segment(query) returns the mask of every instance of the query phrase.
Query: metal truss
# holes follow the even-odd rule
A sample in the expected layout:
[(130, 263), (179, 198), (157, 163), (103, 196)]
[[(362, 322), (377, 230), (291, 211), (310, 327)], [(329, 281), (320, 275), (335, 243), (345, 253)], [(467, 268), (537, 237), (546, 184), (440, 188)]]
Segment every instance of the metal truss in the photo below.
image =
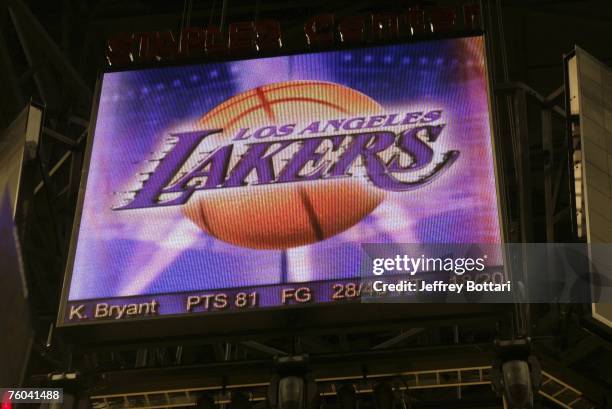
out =
[(3, 94), (0, 100), (0, 130), (29, 99), (44, 107), (44, 125), (39, 146), (32, 161), (28, 179), (23, 181), (29, 191), (27, 202), (23, 201), (25, 223), (19, 226), (27, 280), (31, 286), (34, 314), (38, 320), (44, 335), (56, 311), (57, 290), (61, 285), (64, 259), (66, 255), (80, 178), (83, 152), (89, 124), (84, 118), (88, 118), (92, 96), (91, 90), (68, 57), (66, 50), (58, 45), (23, 0), (0, 0), (0, 81), (3, 85)]
[(581, 391), (564, 382), (544, 371), (542, 372), (542, 384), (539, 393), (545, 398), (555, 403), (564, 408), (574, 408), (579, 409), (598, 408), (593, 403), (583, 395)]
[[(91, 90), (68, 57), (66, 47), (60, 47), (47, 32), (41, 23), (22, 0), (7, 0), (0, 3), (0, 80), (7, 85), (6, 99), (0, 105), (0, 128), (28, 101), (26, 95), (35, 95), (46, 107), (47, 111), (52, 117), (65, 115), (70, 112), (86, 117), (89, 113), (92, 96)], [(16, 43), (18, 47), (8, 47)]]
[[(395, 374), (378, 374), (368, 376), (366, 380), (356, 377), (324, 378), (316, 380), (321, 396), (332, 396), (336, 394), (335, 385), (339, 383), (355, 382), (355, 391), (359, 394), (368, 394), (372, 392), (374, 383), (386, 380), (396, 383), (396, 390), (413, 391), (428, 389), (455, 388), (460, 397), (462, 388), (478, 386), (487, 386), (491, 384), (489, 376), (490, 366), (479, 366), (475, 367), (465, 367), (403, 372)], [(196, 399), (203, 393), (209, 393), (213, 395), (217, 404), (226, 404), (230, 402), (229, 396), (231, 391), (237, 389), (250, 391), (252, 402), (265, 401), (267, 383), (254, 383), (256, 384), (233, 385), (214, 387), (191, 388), (128, 393), (111, 395), (96, 395), (89, 398), (94, 409), (150, 409), (187, 408), (195, 406)], [(588, 399), (577, 389), (544, 371), (542, 375), (543, 381), (539, 394), (547, 400), (567, 409), (598, 409), (596, 405)]]

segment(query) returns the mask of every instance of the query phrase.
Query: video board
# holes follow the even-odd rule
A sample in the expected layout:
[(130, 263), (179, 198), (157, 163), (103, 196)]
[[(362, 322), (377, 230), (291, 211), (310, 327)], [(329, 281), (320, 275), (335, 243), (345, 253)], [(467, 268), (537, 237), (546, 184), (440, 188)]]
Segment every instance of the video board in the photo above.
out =
[(59, 323), (63, 325), (175, 315), (205, 314), (347, 301), (359, 297), (352, 284), (359, 278), (363, 243), (501, 243), (489, 110), (483, 37), (476, 36), (273, 57), (104, 73), (102, 78), (95, 124), (66, 279)]

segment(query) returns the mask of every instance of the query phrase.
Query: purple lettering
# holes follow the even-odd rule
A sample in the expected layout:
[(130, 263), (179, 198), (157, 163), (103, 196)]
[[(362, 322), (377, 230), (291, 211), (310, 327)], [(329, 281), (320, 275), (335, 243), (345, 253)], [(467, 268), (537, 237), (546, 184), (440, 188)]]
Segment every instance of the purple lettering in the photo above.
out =
[(233, 140), (244, 140), (250, 138), (251, 135), (248, 135), (249, 128), (241, 128), (238, 132), (234, 137)]
[(434, 110), (429, 112), (425, 115), (421, 121), (423, 123), (433, 122), (441, 118), (442, 112), (441, 110)]
[(364, 126), (365, 118), (363, 117), (355, 117), (357, 118), (352, 118), (348, 120), (343, 124), (342, 128), (345, 130), (355, 130), (360, 129)]
[[(345, 136), (339, 136), (328, 138), (315, 138), (305, 139), (301, 141), (302, 145), (300, 149), (291, 159), (283, 169), (277, 180), (278, 183), (321, 179), (330, 164), (330, 161), (321, 161), (329, 151), (329, 148), (323, 152), (316, 152), (326, 140), (331, 141), (332, 145), (331, 151), (337, 151), (340, 147)], [(313, 169), (310, 173), (303, 175), (299, 174), (308, 162), (312, 162)]]
[(386, 121), (383, 126), (385, 127), (392, 126), (396, 126), (400, 124), (400, 122), (394, 122), (398, 115), (399, 114), (393, 114), (389, 115)]
[(302, 135), (307, 132), (312, 133), (316, 133), (320, 132), (319, 129), (320, 122), (318, 121), (314, 121), (305, 128), (298, 134), (301, 135)]
[[(345, 152), (339, 157), (329, 173), (330, 177), (339, 177), (352, 176), (349, 172), (352, 165), (358, 157), (362, 157), (368, 170), (368, 174), (370, 174), (370, 168), (378, 170), (377, 164), (381, 160), (375, 154), (383, 151), (393, 144), (395, 140), (395, 134), (387, 131), (376, 132), (357, 134), (347, 147)], [(384, 164), (381, 163), (380, 165), (384, 168)]]
[[(202, 189), (209, 189), (217, 187), (221, 185), (225, 178), (233, 149), (233, 145), (229, 144), (221, 147), (208, 155), (204, 161), (199, 164), (192, 170), (182, 177), (175, 183), (166, 189), (162, 190), (161, 194), (170, 193), (182, 193), (180, 198), (184, 204), (194, 191)], [(202, 184), (201, 182), (194, 183), (190, 185), (189, 184), (194, 178), (206, 178), (206, 182)]]
[(447, 151), (444, 155), (442, 160), (434, 166), (434, 168), (427, 174), (415, 181), (409, 182), (400, 181), (395, 178), (389, 173), (384, 172), (369, 174), (372, 181), (377, 187), (390, 191), (394, 191), (401, 192), (413, 190), (421, 187), (432, 182), (437, 178), (456, 161), (459, 156), (459, 151)]
[(388, 164), (387, 169), (390, 172), (406, 172), (421, 169), (426, 166), (432, 161), (434, 152), (429, 146), (418, 137), (419, 133), (426, 132), (428, 140), (435, 138), (439, 135), (444, 127), (444, 125), (438, 126), (422, 126), (402, 132), (399, 136), (397, 146), (404, 152), (410, 155), (413, 160), (409, 165), (404, 167), (400, 163), (400, 154), (393, 155)]
[(401, 123), (401, 125), (407, 125), (414, 124), (416, 123), (418, 118), (424, 113), (422, 112), (415, 112), (411, 113), (406, 114), (404, 119)]
[(346, 119), (336, 119), (332, 120), (328, 120), (323, 130), (323, 132), (327, 132), (329, 126), (333, 127), (333, 131), (337, 131), (336, 132), (340, 130), (340, 128), (345, 120)]
[(383, 121), (385, 120), (386, 116), (382, 115), (378, 115), (380, 116), (371, 116), (364, 128), (371, 128), (380, 127)]
[(171, 134), (178, 139), (174, 147), (162, 160), (150, 177), (136, 194), (134, 198), (129, 204), (117, 208), (114, 210), (120, 210), (141, 208), (159, 206), (165, 206), (183, 204), (188, 198), (183, 195), (177, 198), (161, 203), (158, 201), (164, 187), (167, 185), (200, 143), (207, 137), (213, 134), (221, 132), (221, 130), (204, 130), (199, 131)]
[[(130, 202), (114, 209), (120, 210), (185, 204), (195, 191), (246, 186), (253, 176), (253, 184), (257, 185), (352, 177), (351, 169), (358, 163), (362, 164), (369, 179), (377, 187), (390, 191), (409, 191), (429, 183), (451, 166), (459, 156), (459, 151), (447, 151), (437, 163), (433, 163), (435, 155), (430, 143), (435, 143), (445, 127), (441, 124), (416, 126), (398, 133), (387, 130), (311, 138), (292, 139), (237, 145), (246, 150), (230, 170), (231, 157), (237, 153), (234, 144), (223, 145), (208, 154), (194, 166), (182, 174), (178, 174), (203, 140), (210, 135), (219, 133), (223, 130), (206, 130), (173, 134), (176, 142)], [(326, 123), (325, 128), (347, 129), (396, 125), (398, 113), (387, 116), (379, 115), (367, 119), (362, 117), (331, 120)], [(233, 139), (264, 138), (293, 133), (296, 124), (287, 124), (282, 126), (263, 126), (250, 135), (250, 128), (241, 128)], [(442, 111), (436, 111), (407, 113), (402, 119), (403, 123), (432, 122), (441, 118)], [(321, 122), (315, 121), (301, 132), (320, 133)], [(415, 181), (403, 176), (422, 169), (432, 169), (425, 175), (420, 174)], [(286, 160), (273, 160), (289, 147), (293, 147), (291, 157)], [(391, 148), (393, 155), (388, 159), (383, 159), (381, 154)], [(167, 201), (165, 195), (172, 195)]]
[[(235, 166), (222, 187), (232, 187), (243, 186), (248, 184), (245, 180), (249, 174), (254, 170), (257, 174), (257, 184), (266, 184), (271, 183), (275, 180), (274, 167), (272, 160), (275, 155), (295, 142), (290, 140), (275, 142), (266, 142), (250, 144), (247, 151)], [(276, 148), (268, 152), (269, 148), (276, 144), (281, 145)]]

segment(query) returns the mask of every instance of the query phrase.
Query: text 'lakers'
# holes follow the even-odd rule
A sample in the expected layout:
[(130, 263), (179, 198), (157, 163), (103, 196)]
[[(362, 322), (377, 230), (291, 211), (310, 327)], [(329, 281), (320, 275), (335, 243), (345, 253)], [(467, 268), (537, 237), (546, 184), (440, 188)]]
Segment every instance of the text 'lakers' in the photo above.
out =
[[(173, 140), (172, 146), (133, 197), (115, 210), (177, 205), (185, 204), (195, 191), (241, 187), (251, 185), (265, 185), (346, 178), (363, 176), (376, 187), (384, 190), (401, 192), (416, 189), (432, 181), (455, 162), (459, 155), (459, 151), (451, 150), (436, 154), (432, 146), (441, 135), (446, 125), (439, 122), (442, 110), (426, 112), (413, 112), (402, 115), (396, 114), (317, 121), (298, 128), (297, 124), (270, 125), (254, 129), (242, 128), (230, 139), (233, 143), (221, 143), (203, 154), (199, 151), (200, 158), (194, 161), (193, 156), (200, 145), (223, 133), (223, 129), (209, 129), (172, 134)], [(186, 164), (194, 164), (185, 169)]]

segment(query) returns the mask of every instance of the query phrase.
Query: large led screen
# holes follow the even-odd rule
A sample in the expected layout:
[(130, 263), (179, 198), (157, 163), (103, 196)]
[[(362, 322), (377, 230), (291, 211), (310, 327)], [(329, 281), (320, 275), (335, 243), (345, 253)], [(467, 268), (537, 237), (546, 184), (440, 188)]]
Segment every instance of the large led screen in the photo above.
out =
[(482, 36), (275, 57), (104, 73), (87, 176), (65, 293), (66, 300), (60, 320), (65, 324), (139, 318), (173, 314), (204, 314), (310, 303), (339, 302), (337, 286), (358, 278), (363, 243), (501, 243)]

